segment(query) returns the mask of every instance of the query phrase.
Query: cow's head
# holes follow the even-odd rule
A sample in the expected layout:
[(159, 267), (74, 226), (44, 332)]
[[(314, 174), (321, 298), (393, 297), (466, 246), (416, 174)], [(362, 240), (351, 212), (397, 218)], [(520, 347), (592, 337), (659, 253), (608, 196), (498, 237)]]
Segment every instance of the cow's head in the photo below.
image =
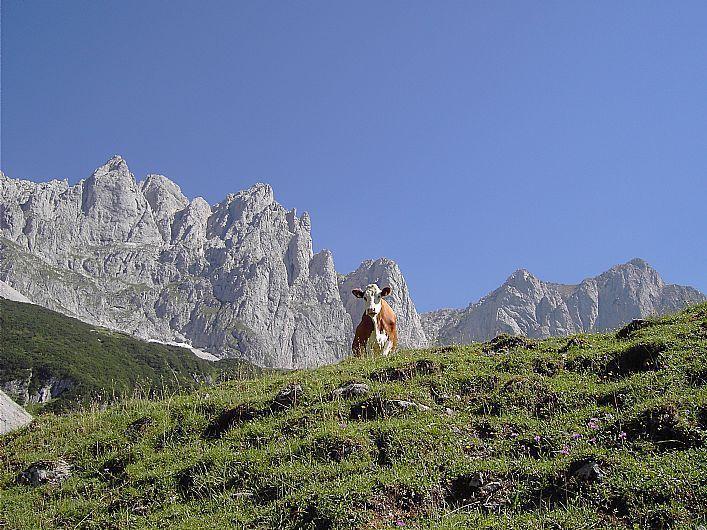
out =
[(376, 284), (370, 284), (364, 290), (356, 289), (352, 289), (352, 294), (358, 298), (363, 298), (366, 304), (365, 311), (369, 316), (374, 317), (380, 313), (382, 306), (382, 298), (389, 295), (391, 292), (391, 287), (385, 287), (381, 290)]

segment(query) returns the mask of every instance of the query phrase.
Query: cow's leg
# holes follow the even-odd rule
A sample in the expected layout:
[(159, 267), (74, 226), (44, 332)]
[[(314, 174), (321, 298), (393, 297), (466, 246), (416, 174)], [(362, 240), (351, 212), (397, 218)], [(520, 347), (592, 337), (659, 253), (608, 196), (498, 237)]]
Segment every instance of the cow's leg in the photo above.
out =
[(393, 347), (393, 343), (391, 340), (387, 340), (383, 349), (382, 354), (384, 356), (388, 356), (390, 353)]

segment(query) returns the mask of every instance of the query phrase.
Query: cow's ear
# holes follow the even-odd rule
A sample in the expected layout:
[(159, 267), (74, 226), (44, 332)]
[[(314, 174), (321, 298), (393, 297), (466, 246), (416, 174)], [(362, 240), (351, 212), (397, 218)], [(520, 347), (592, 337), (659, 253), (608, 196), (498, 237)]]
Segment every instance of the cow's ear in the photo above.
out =
[(353, 295), (358, 298), (363, 298), (364, 294), (360, 289), (353, 289), (352, 292)]
[(391, 288), (388, 286), (387, 286), (382, 289), (381, 294), (382, 297), (385, 297), (391, 294)]

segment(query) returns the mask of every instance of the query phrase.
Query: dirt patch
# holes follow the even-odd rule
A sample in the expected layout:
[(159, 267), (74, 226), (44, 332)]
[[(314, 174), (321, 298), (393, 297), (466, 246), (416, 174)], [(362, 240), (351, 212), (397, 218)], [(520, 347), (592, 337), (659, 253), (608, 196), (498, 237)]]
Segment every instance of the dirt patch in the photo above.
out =
[(376, 431), (371, 433), (376, 450), (376, 461), (379, 466), (384, 467), (391, 467), (395, 459), (400, 455), (401, 451), (399, 444), (390, 432), (382, 431)]
[(111, 482), (123, 482), (129, 477), (126, 470), (127, 466), (135, 462), (135, 456), (132, 452), (126, 454), (118, 455), (105, 461), (100, 467), (99, 475), (101, 479)]
[(431, 360), (423, 359), (398, 367), (390, 367), (370, 374), (370, 379), (381, 382), (406, 381), (418, 376), (434, 374), (439, 371), (439, 366)]
[[(702, 446), (705, 441), (704, 436), (700, 430), (697, 422), (693, 423), (686, 418), (675, 405), (664, 405), (645, 411), (622, 426), (626, 433), (628, 439), (643, 439), (653, 443), (662, 450), (677, 449), (685, 449)], [(619, 429), (618, 425), (615, 430)]]
[(141, 438), (155, 421), (152, 417), (148, 416), (143, 416), (130, 423), (127, 427), (125, 431), (125, 435), (129, 438), (134, 440)]
[(566, 344), (559, 348), (558, 353), (566, 353), (573, 348), (582, 348), (586, 345), (586, 341), (579, 337), (573, 337), (568, 340)]
[(647, 328), (657, 324), (653, 322), (645, 319), (634, 319), (628, 324), (619, 330), (616, 334), (617, 339), (624, 340), (629, 339), (633, 334), (639, 330)]
[(216, 473), (214, 473), (214, 464), (210, 461), (203, 461), (188, 467), (179, 472), (175, 476), (177, 490), (184, 499), (193, 499), (213, 497), (215, 493), (223, 490), (223, 483), (216, 478)]
[(665, 351), (666, 345), (659, 343), (640, 343), (612, 355), (604, 367), (602, 372), (605, 377), (624, 377), (635, 373), (653, 371), (659, 370), (663, 367), (660, 362), (659, 356), (661, 352)]
[(502, 353), (521, 348), (524, 349), (532, 350), (537, 348), (537, 342), (522, 336), (515, 336), (506, 334), (502, 334), (483, 344), (482, 348), (484, 352), (491, 353)]
[(564, 362), (562, 359), (550, 358), (541, 358), (533, 359), (533, 371), (540, 375), (553, 377), (564, 369)]
[(420, 404), (411, 401), (395, 399), (384, 399), (379, 396), (375, 396), (367, 400), (353, 405), (350, 410), (350, 419), (355, 420), (370, 420), (385, 417), (390, 417), (395, 416), (407, 411), (426, 411), (431, 410), (425, 405)]
[(321, 513), (316, 504), (312, 503), (305, 506), (298, 505), (290, 508), (289, 515), (290, 520), (294, 523), (292, 527), (297, 530), (331, 530), (335, 528), (333, 520), (325, 514)]
[(507, 477), (489, 472), (476, 472), (476, 473), (461, 475), (454, 478), (449, 482), (446, 491), (445, 499), (448, 504), (453, 507), (467, 506), (480, 509), (486, 512), (500, 512), (505, 507), (511, 504), (513, 489), (511, 480)]
[(360, 442), (348, 438), (344, 438), (336, 436), (323, 436), (314, 440), (311, 447), (311, 451), (314, 456), (321, 460), (333, 461), (339, 463), (348, 457), (362, 450)]
[(225, 410), (207, 426), (203, 434), (203, 438), (208, 439), (217, 439), (222, 437), (231, 429), (236, 426), (252, 420), (260, 416), (262, 412), (247, 404), (243, 404), (231, 409)]

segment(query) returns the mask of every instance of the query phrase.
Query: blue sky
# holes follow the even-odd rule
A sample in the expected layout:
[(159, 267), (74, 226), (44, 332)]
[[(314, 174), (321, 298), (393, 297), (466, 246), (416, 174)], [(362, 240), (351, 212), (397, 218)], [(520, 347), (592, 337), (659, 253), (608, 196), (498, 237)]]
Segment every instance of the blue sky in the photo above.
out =
[(401, 265), (419, 310), (465, 305), (497, 287), (514, 269), (524, 267), (546, 280), (573, 283), (637, 256), (648, 260), (669, 281), (707, 289), (707, 2), (423, 2), (119, 1), (34, 2), (2, 0), (2, 170), (14, 178), (84, 178), (116, 152), (124, 156), (138, 179), (151, 172), (167, 174), (191, 197), (201, 195), (213, 203), (260, 180), (271, 184), (282, 205), (311, 213), (315, 249), (332, 249), (338, 271), (349, 272), (364, 259), (388, 255)]

